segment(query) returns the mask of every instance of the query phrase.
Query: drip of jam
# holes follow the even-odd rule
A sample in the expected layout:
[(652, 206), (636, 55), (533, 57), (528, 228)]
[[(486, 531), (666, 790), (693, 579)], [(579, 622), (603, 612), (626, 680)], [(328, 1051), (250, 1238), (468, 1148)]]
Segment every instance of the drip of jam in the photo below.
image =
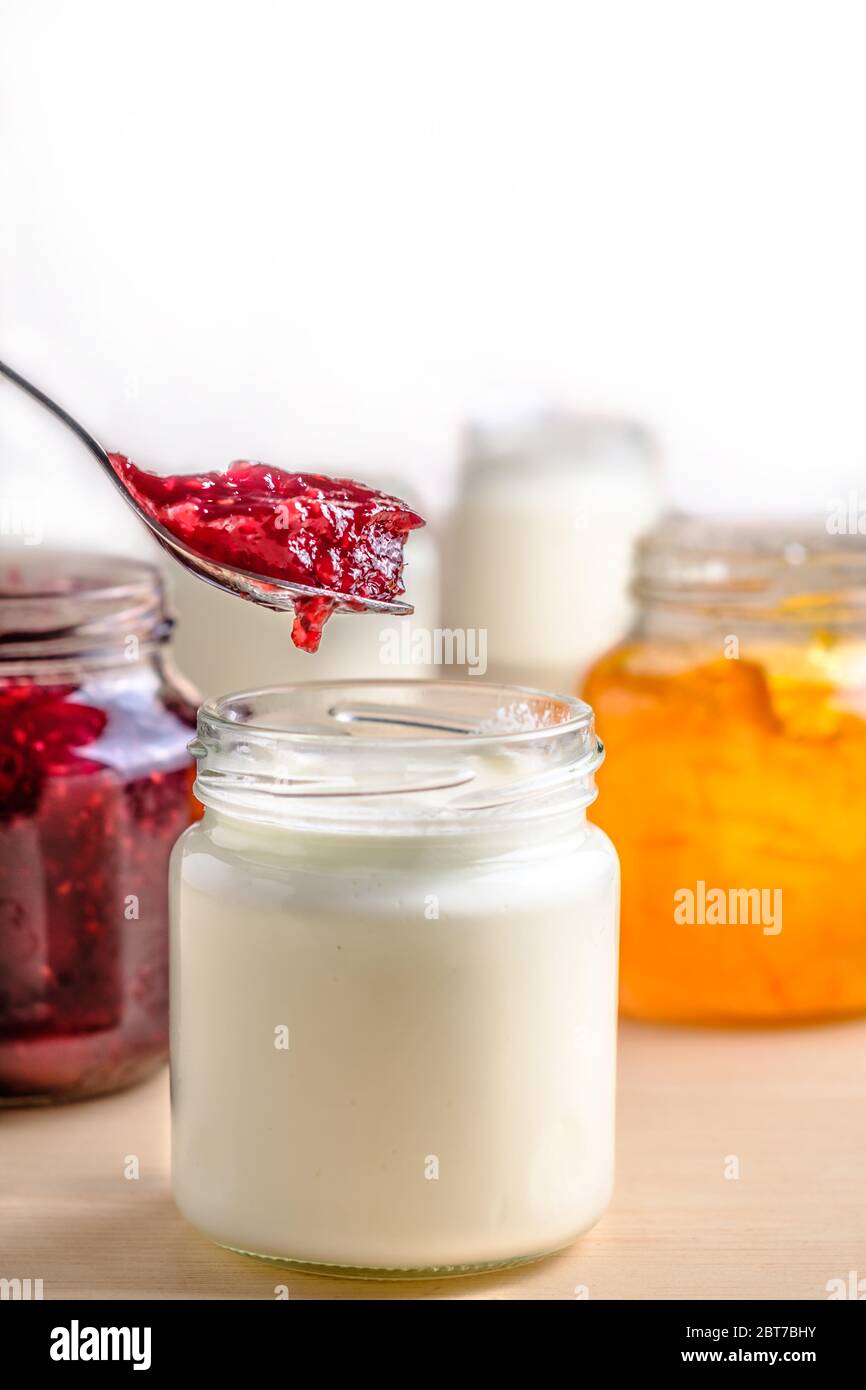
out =
[[(309, 473), (292, 473), (247, 460), (233, 462), (225, 472), (162, 476), (143, 471), (120, 454), (111, 454), (112, 465), (138, 506), (198, 555), (225, 566), (346, 595), (346, 599), (388, 601), (402, 594), (403, 547), (409, 531), (425, 524), (423, 519), (401, 500), (350, 480)], [(304, 651), (316, 652), (323, 628), (338, 602), (322, 595), (296, 599), (292, 641)]]

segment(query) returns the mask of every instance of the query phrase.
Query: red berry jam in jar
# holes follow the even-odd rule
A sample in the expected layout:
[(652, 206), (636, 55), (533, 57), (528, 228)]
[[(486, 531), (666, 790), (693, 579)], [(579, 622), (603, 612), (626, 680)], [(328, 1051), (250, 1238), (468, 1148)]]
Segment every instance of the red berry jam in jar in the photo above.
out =
[(196, 815), (188, 743), (195, 716), (194, 696), (172, 674), (165, 655), (170, 628), (158, 572), (145, 564), (88, 556), (23, 552), (0, 567), (0, 1105), (72, 1100), (113, 1090), (145, 1077), (167, 1054), (167, 863), (173, 842)]

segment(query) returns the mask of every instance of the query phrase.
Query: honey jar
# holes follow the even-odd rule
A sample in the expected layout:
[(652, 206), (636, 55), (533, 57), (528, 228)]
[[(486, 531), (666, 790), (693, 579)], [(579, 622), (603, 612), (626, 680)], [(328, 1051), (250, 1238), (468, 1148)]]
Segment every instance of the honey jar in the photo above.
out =
[(634, 589), (641, 610), (631, 634), (593, 666), (583, 687), (611, 756), (599, 778), (602, 794), (593, 817), (618, 846), (622, 865), (621, 1007), (626, 1014), (646, 1019), (737, 1024), (837, 1018), (862, 1013), (866, 1004), (866, 542), (859, 534), (831, 534), (829, 526), (792, 523), (773, 525), (672, 516), (659, 523), (637, 547)]

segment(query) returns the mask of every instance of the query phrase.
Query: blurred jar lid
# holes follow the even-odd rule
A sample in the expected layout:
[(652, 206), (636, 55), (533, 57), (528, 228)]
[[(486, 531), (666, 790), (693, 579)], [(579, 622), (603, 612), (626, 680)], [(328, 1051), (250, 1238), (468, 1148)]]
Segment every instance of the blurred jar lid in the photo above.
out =
[(705, 516), (675, 513), (666, 516), (640, 539), (635, 552), (633, 591), (640, 600), (703, 607), (719, 612), (733, 610), (817, 621), (819, 617), (838, 618), (845, 610), (862, 618), (866, 610), (866, 537), (853, 527), (846, 531), (835, 528), (833, 517), (794, 517), (782, 520), (764, 517)]
[(124, 655), (124, 644), (132, 635), (143, 641), (164, 641), (173, 626), (165, 611), (164, 587), (157, 567), (118, 556), (39, 549), (5, 557), (0, 568), (0, 661), (108, 653), (118, 660)]
[(646, 467), (655, 465), (658, 457), (656, 442), (647, 427), (637, 420), (623, 416), (575, 412), (553, 407), (538, 407), (528, 410), (497, 411), (471, 419), (464, 428), (462, 454), (465, 473), (516, 468), (573, 469), (577, 467)]

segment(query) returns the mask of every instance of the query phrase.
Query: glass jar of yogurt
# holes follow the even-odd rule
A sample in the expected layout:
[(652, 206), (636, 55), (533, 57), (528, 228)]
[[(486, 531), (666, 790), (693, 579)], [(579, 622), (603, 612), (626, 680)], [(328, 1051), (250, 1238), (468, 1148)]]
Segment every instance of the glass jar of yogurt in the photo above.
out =
[(183, 1214), (214, 1240), (230, 1248), (320, 1269), (385, 1277), (471, 1271), (524, 1261), (564, 1247), (599, 1220), (612, 1184), (619, 861), (608, 838), (585, 819), (602, 753), (590, 707), (575, 699), (470, 682), (377, 682), (285, 686), (227, 697), (202, 706), (194, 745), (204, 819), (179, 838), (172, 865), (172, 1039), (174, 1192)]
[(637, 537), (658, 518), (662, 504), (661, 474), (654, 441), (641, 425), (626, 419), (549, 411), (510, 420), (472, 424), (465, 433), (461, 492), (446, 529), (443, 612), (446, 629), (470, 630), (485, 647), (487, 679), (571, 691), (590, 663), (627, 629), (634, 610), (628, 591), (632, 548)]

